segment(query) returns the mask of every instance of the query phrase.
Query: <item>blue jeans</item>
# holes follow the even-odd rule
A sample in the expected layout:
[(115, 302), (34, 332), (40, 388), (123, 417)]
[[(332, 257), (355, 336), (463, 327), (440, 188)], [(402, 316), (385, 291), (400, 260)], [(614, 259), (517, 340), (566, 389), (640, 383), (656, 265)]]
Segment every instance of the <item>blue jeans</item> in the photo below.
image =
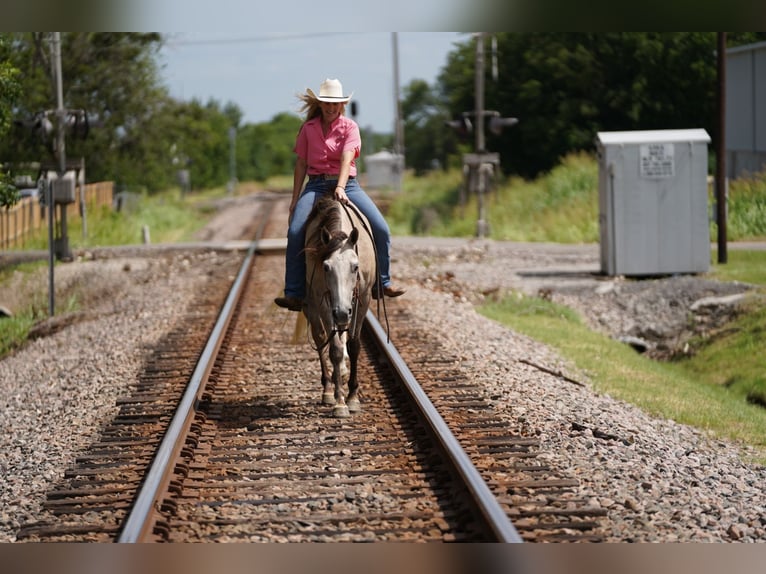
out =
[[(285, 279), (284, 293), (286, 297), (304, 298), (306, 266), (304, 248), (307, 220), (316, 201), (326, 193), (333, 193), (338, 180), (326, 180), (316, 179), (307, 183), (297, 202), (289, 223), (287, 238)], [(391, 284), (390, 271), (390, 230), (386, 221), (377, 207), (355, 179), (348, 179), (345, 191), (349, 199), (367, 218), (372, 230), (378, 260), (379, 280), (384, 288)]]

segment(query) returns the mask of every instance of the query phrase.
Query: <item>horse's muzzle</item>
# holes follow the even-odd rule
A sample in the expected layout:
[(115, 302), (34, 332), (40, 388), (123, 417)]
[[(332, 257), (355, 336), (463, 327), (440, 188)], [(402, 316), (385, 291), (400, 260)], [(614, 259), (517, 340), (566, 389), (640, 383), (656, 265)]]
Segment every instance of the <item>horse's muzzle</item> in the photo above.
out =
[(335, 324), (338, 329), (346, 329), (349, 325), (352, 313), (352, 308), (334, 307), (332, 311), (333, 319)]

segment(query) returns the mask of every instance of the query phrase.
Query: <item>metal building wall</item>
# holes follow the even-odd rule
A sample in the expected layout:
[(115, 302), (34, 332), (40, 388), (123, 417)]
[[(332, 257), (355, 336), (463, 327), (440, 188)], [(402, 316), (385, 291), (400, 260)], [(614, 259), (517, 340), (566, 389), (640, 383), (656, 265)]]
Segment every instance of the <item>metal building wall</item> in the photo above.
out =
[(762, 42), (729, 49), (726, 52), (726, 127), (727, 177), (733, 179), (766, 170), (766, 42)]

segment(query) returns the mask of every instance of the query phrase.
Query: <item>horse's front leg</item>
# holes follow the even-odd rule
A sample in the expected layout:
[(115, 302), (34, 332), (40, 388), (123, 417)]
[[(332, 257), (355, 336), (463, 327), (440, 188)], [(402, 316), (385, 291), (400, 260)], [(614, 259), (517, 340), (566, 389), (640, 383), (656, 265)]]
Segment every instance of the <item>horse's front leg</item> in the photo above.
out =
[(328, 348), (324, 347), (319, 353), (321, 372), (322, 398), (322, 404), (327, 405), (334, 405), (335, 401), (332, 374), (332, 366), (329, 355)]
[(349, 392), (346, 400), (348, 408), (350, 412), (360, 412), (361, 406), (358, 395), (358, 391), (359, 385), (357, 377), (357, 371), (358, 357), (360, 352), (361, 344), (358, 332), (355, 336), (349, 338), (347, 345), (349, 358), (349, 371), (348, 388)]
[(334, 393), (335, 405), (333, 409), (333, 417), (344, 418), (350, 416), (349, 409), (346, 403), (342, 388), (343, 384), (342, 368), (344, 359), (344, 337), (334, 334), (331, 341), (329, 352), (332, 365), (332, 377), (334, 385)]
[(328, 335), (314, 316), (309, 319), (312, 330), (312, 334), (314, 342), (317, 347), (321, 373), (322, 399), (322, 404), (329, 405), (335, 405), (332, 377), (332, 365), (330, 359), (328, 348), (329, 344), (325, 344)]

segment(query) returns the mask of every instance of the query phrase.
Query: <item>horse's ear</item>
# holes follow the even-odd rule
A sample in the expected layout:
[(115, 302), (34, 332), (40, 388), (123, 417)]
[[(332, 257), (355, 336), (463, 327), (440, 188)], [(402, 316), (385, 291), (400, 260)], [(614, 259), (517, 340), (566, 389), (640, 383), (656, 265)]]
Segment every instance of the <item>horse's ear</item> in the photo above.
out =
[(348, 241), (351, 246), (355, 246), (357, 242), (359, 237), (359, 233), (358, 228), (354, 227), (351, 232)]
[(331, 242), (332, 237), (330, 233), (326, 227), (322, 227), (321, 232), (321, 241), (323, 245), (327, 245)]

